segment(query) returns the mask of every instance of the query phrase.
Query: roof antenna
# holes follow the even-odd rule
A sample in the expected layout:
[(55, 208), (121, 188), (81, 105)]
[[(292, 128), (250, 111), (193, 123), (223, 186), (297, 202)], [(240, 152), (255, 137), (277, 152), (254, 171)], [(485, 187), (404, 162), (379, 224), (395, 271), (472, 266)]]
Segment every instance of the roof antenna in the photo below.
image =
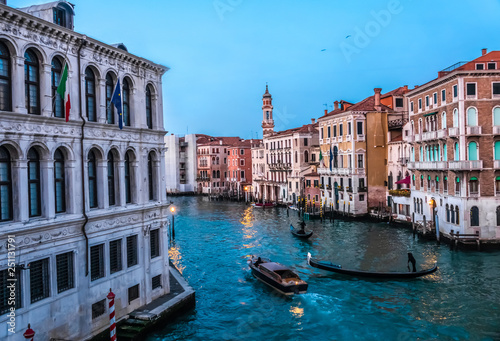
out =
[(324, 106), (325, 104), (325, 109), (328, 110), (328, 104), (325, 103)]

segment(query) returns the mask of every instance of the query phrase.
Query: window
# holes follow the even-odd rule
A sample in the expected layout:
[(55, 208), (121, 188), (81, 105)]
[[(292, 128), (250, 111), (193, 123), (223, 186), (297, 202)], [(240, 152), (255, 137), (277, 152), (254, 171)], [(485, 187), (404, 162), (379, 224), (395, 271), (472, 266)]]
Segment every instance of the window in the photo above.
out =
[(153, 117), (152, 106), (152, 92), (151, 87), (149, 84), (146, 88), (146, 120), (147, 126), (150, 130), (151, 129), (153, 128), (152, 115)]
[(105, 88), (106, 98), (106, 122), (109, 124), (113, 124), (115, 123), (114, 118), (114, 106), (111, 102), (112, 96), (113, 96), (114, 86), (113, 78), (111, 74), (112, 73), (107, 73), (106, 78)]
[(347, 135), (351, 135), (351, 122), (348, 122), (348, 130)]
[(12, 186), (11, 171), (10, 154), (6, 148), (0, 146), (0, 221), (7, 221), (13, 219), (13, 208)]
[(0, 110), (5, 111), (11, 111), (11, 81), (10, 58), (11, 58), (10, 53), (7, 47), (4, 43), (0, 42)]
[(244, 149), (241, 149), (240, 151), (240, 155), (244, 155)]
[(490, 62), (492, 63), (487, 63), (487, 69), (489, 70), (496, 69), (496, 63), (494, 62)]
[(403, 98), (396, 98), (395, 100), (395, 104), (396, 108), (402, 108), (403, 106)]
[(496, 82), (492, 83), (492, 93), (494, 97), (496, 97), (500, 96), (500, 83)]
[(458, 109), (454, 109), (453, 114), (453, 127), (458, 127), (459, 122), (458, 115)]
[(62, 64), (57, 57), (52, 60), (51, 78), (52, 92), (52, 105), (54, 113), (54, 117), (63, 118), (65, 117), (65, 111), (63, 107), (63, 99), (56, 91), (60, 83), (62, 74)]
[(241, 178), (239, 179), (244, 179), (245, 177), (245, 171), (241, 171), (240, 176), (241, 174)]
[(471, 177), (469, 183), (469, 188), (470, 194), (478, 194), (478, 181), (477, 177)]
[(93, 71), (88, 67), (85, 71), (85, 93), (86, 113), (88, 121), (95, 122), (97, 121), (96, 113), (95, 82), (95, 76)]
[(444, 89), (442, 90), (441, 91), (441, 100), (442, 102), (446, 102), (446, 90)]
[(477, 117), (477, 113), (476, 109), (471, 107), (467, 111), (467, 125), (470, 126), (477, 126), (478, 122)]
[(53, 22), (58, 25), (61, 26), (66, 27), (66, 15), (65, 17), (66, 12), (61, 8), (56, 7), (54, 8), (53, 9)]
[(414, 102), (410, 102), (410, 111), (413, 112), (414, 110)]
[(64, 157), (60, 149), (57, 149), (54, 155), (54, 174), (55, 196), (55, 213), (61, 213), (66, 211), (65, 203), (65, 176)]
[(29, 272), (30, 278), (30, 288), (31, 304), (36, 302), (44, 299), (50, 296), (50, 289), (49, 266), (49, 257), (41, 260), (35, 261), (30, 263), (30, 268)]
[(339, 127), (339, 136), (343, 136), (343, 124), (340, 124)]
[(104, 299), (100, 301), (93, 304), (92, 305), (91, 310), (92, 308), (92, 319), (94, 319), (100, 316), (105, 314), (105, 305), (106, 299)]
[(312, 153), (311, 156), (311, 162), (315, 162), (316, 160), (316, 154)]
[(244, 166), (245, 165), (245, 161), (246, 160), (242, 159), (240, 161), (240, 166)]
[(357, 133), (358, 135), (362, 135), (363, 133), (363, 122), (357, 122)]
[(115, 185), (115, 177), (114, 164), (114, 160), (113, 153), (110, 151), (108, 154), (107, 168), (108, 180), (108, 202), (109, 206), (114, 206), (116, 202)]
[(473, 161), (479, 160), (478, 159), (478, 147), (476, 142), (473, 141), (469, 143), (468, 150), (468, 160)]
[(365, 195), (364, 194), (360, 194), (359, 197), (359, 201), (364, 201), (365, 197)]
[(89, 193), (89, 208), (95, 208), (98, 206), (97, 185), (97, 167), (95, 153), (92, 149), (88, 156), (88, 171)]
[(130, 115), (131, 117), (130, 108), (130, 87), (129, 80), (126, 78), (123, 79), (122, 92), (122, 99), (123, 123), (124, 126), (130, 126)]
[(459, 208), (457, 205), (455, 208), (455, 220), (457, 225), (460, 224), (459, 213)]
[[(151, 151), (148, 155), (148, 197), (150, 201), (153, 200), (154, 200), (154, 193), (153, 174), (153, 158), (152, 153)], [(214, 176), (215, 178), (215, 173)]]
[(480, 63), (476, 64), (476, 70), (484, 70), (484, 65), (483, 63)]
[(422, 108), (422, 99), (420, 99), (422, 98), (418, 99), (418, 109), (421, 110)]
[(41, 191), (40, 174), (40, 161), (38, 152), (33, 148), (31, 148), (28, 153), (28, 175), (29, 197), (29, 216), (32, 217), (41, 216), (41, 196), (40, 189)]
[(162, 287), (161, 282), (161, 274), (153, 277), (152, 278), (152, 290), (157, 289), (155, 288), (160, 288)]
[(160, 244), (159, 237), (160, 239), (159, 230), (160, 229), (150, 230), (150, 245), (151, 257), (152, 259), (160, 256)]
[(39, 81), (39, 63), (38, 59), (36, 55), (32, 49), (28, 49), (24, 54), (25, 60), (24, 64), (25, 78), (25, 105), (27, 110), (29, 114), (40, 114), (40, 109), (39, 105), (40, 101), (39, 96), (39, 90), (40, 86)]
[(130, 162), (130, 157), (128, 151), (125, 155), (124, 169), (125, 181), (125, 197), (126, 203), (131, 203), (132, 200), (131, 195), (131, 183)]
[(441, 127), (442, 129), (446, 129), (447, 127), (446, 116), (446, 112), (443, 112), (441, 116)]
[(306, 180), (306, 187), (311, 187), (311, 180)]
[(471, 96), (472, 97), (476, 96), (476, 83), (467, 83), (466, 86), (466, 90), (467, 96)]
[(445, 193), (448, 191), (448, 181), (446, 175), (443, 179), (443, 189)]
[(437, 99), (437, 92), (433, 93), (433, 104), (436, 105), (437, 105), (438, 100)]
[(74, 288), (74, 269), (73, 252), (68, 252), (56, 256), (57, 286), (57, 292), (60, 293), (67, 290)]
[(104, 267), (104, 244), (99, 244), (90, 248), (90, 257), (91, 277), (91, 281), (96, 280), (105, 276)]
[(327, 137), (330, 138), (331, 136), (331, 128), (329, 125), (327, 128)]
[(304, 146), (308, 146), (308, 138), (304, 138)]
[(358, 154), (358, 168), (363, 168), (363, 154)]
[(425, 106), (428, 107), (430, 103), (429, 102), (429, 96), (426, 96), (425, 99)]
[(459, 177), (456, 177), (455, 188), (456, 195), (460, 195), (460, 181)]
[(458, 143), (455, 143), (455, 150), (454, 161), (458, 161), (460, 160), (459, 145)]
[(453, 87), (453, 97), (454, 99), (458, 97), (458, 87), (459, 86), (455, 85)]
[(499, 226), (500, 226), (500, 207), (499, 205), (496, 209), (496, 225)]
[(133, 286), (129, 288), (128, 289), (128, 302), (129, 304), (134, 300), (138, 298), (139, 298), (139, 284)]
[(11, 291), (7, 286), (13, 282), (9, 281), (12, 279), (8, 270), (2, 270), (0, 273), (0, 315), (10, 312), (10, 308), (14, 308), (18, 309), (22, 307), (22, 293), (21, 289), (22, 285), (21, 280), (21, 271), (16, 271), (15, 276), (16, 282), (14, 283), (15, 287), (15, 304), (13, 305), (9, 304), (10, 293)]
[(121, 239), (111, 241), (109, 246), (110, 260), (110, 272), (111, 274), (122, 270), (122, 256)]

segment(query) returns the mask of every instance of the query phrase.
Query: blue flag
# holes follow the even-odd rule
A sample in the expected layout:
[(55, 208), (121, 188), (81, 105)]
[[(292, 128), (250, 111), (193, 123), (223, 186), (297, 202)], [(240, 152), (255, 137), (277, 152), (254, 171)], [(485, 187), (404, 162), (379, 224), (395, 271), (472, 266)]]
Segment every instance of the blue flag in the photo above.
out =
[(329, 163), (329, 167), (331, 172), (332, 170), (333, 155), (332, 150), (330, 146)]
[(122, 104), (121, 91), (119, 79), (118, 78), (117, 84), (115, 88), (115, 90), (111, 99), (112, 104), (113, 103), (117, 110), (119, 118), (119, 128), (122, 129), (123, 127), (123, 121)]

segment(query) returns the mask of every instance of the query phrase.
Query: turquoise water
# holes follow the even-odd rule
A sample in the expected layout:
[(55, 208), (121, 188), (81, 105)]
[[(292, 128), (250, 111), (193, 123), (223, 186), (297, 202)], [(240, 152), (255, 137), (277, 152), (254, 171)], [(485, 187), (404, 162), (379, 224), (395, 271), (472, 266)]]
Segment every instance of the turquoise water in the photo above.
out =
[[(289, 341), (320, 340), (500, 340), (500, 253), (451, 251), (447, 246), (414, 238), (408, 229), (392, 227), (384, 223), (309, 221), (306, 228), (314, 230), (314, 234), (307, 242), (293, 237), (289, 231), (289, 224), (298, 225), (297, 213), (281, 208), (258, 209), (238, 203), (222, 202), (211, 202), (199, 197), (183, 197), (172, 200), (177, 208), (175, 220), (175, 242), (170, 245), (170, 257), (196, 292), (196, 310), (178, 318), (170, 325), (149, 335), (148, 340), (285, 340)], [(264, 256), (291, 267), (310, 285), (306, 294), (287, 297), (279, 294), (252, 276), (246, 262), (248, 256), (253, 254)], [(440, 269), (435, 273), (415, 280), (383, 281), (360, 279), (332, 273), (310, 267), (305, 260), (308, 251), (313, 257), (341, 264), (346, 268), (386, 271), (406, 270), (407, 251), (413, 252), (418, 269), (431, 267), (436, 260)]]

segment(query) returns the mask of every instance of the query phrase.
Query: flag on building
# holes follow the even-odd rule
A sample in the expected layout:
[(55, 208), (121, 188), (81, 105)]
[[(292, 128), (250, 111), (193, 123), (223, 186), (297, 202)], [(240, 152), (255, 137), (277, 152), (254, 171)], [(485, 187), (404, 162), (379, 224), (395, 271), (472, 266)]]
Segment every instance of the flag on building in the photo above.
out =
[(119, 128), (122, 129), (123, 125), (122, 101), (121, 94), (120, 83), (118, 78), (116, 87), (111, 100), (111, 103), (113, 103), (117, 110), (119, 118)]
[(330, 146), (329, 157), (329, 166), (331, 172), (332, 170), (333, 155), (332, 150)]
[(324, 167), (324, 162), (322, 152), (320, 148), (319, 160), (321, 169), (322, 168)]
[(63, 101), (63, 106), (65, 109), (65, 114), (66, 122), (70, 121), (69, 120), (69, 117), (71, 105), (70, 98), (69, 89), (67, 85), (68, 84), (67, 79), (68, 81), (68, 68), (66, 63), (61, 79), (56, 91), (61, 97)]

